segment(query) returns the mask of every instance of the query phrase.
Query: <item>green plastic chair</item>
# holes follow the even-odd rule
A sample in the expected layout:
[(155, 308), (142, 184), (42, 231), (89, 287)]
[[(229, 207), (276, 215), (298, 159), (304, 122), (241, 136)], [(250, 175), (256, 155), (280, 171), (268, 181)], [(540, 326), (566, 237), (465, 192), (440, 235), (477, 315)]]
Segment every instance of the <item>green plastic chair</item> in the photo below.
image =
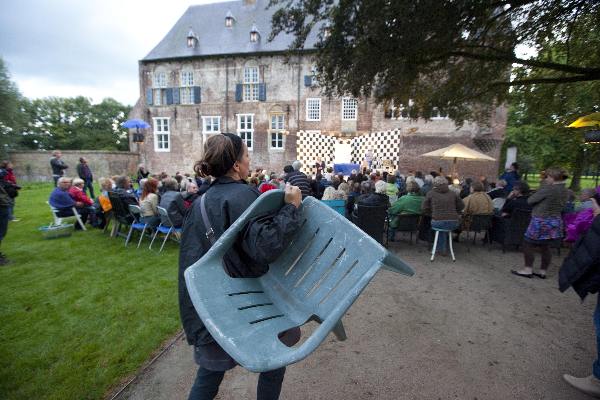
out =
[[(307, 197), (302, 204), (303, 221), (300, 229), (280, 257), (270, 265), (269, 272), (258, 278), (230, 278), (223, 269), (222, 258), (251, 218), (279, 209), (283, 204), (283, 190), (272, 190), (261, 195), (219, 239), (204, 256), (185, 271), (186, 284), (194, 306), (209, 332), (224, 350), (240, 365), (253, 372), (269, 371), (300, 361), (313, 352), (332, 330), (341, 341), (346, 338), (341, 318), (381, 267), (410, 276), (414, 274), (412, 269), (341, 215), (315, 198)], [(311, 320), (321, 324), (303, 343), (289, 348), (279, 340), (278, 335), (291, 328), (301, 326)]]

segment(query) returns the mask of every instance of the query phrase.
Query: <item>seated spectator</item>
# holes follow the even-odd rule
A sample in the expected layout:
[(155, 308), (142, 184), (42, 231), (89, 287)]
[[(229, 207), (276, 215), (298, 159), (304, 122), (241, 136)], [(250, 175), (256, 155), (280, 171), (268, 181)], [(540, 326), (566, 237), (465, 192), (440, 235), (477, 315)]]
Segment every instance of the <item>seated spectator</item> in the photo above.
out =
[(212, 182), (212, 181), (211, 177), (207, 177), (202, 179), (201, 185), (198, 186), (198, 193), (200, 196), (206, 192), (210, 186)]
[[(451, 231), (459, 228), (459, 215), (464, 207), (464, 203), (457, 194), (449, 189), (447, 179), (442, 176), (437, 176), (433, 182), (433, 189), (429, 191), (422, 204), (422, 212), (427, 215), (431, 215), (431, 226), (434, 228), (445, 229)], [(440, 234), (438, 238), (439, 249), (443, 252), (447, 252), (447, 239), (445, 234)]]
[(333, 176), (331, 184), (335, 190), (337, 190), (341, 182), (342, 182), (338, 176)]
[(564, 214), (563, 219), (566, 233), (565, 242), (575, 242), (589, 230), (592, 224), (594, 216), (593, 215), (593, 204), (592, 199), (597, 191), (600, 195), (600, 187), (594, 189), (585, 189), (582, 191), (580, 199), (585, 199), (590, 202), (591, 206), (580, 210), (574, 213)]
[(294, 171), (287, 174), (286, 178), (286, 182), (291, 184), (293, 186), (297, 186), (301, 190), (303, 199), (311, 194), (310, 184), (307, 176), (299, 170), (302, 168), (302, 163), (296, 159), (292, 164)]
[(137, 199), (134, 193), (130, 178), (124, 175), (122, 176), (117, 176), (115, 179), (115, 188), (113, 192), (118, 195), (121, 200), (126, 208), (129, 205), (138, 205)]
[(323, 179), (327, 181), (331, 182), (333, 177), (333, 171), (332, 167), (327, 167), (326, 171), (323, 175)]
[[(57, 182), (57, 186), (51, 193), (48, 201), (51, 206), (58, 210), (57, 215), (59, 217), (66, 217), (74, 215), (72, 208), (75, 207), (78, 213), (81, 217), (82, 222), (85, 224), (88, 217), (89, 211), (83, 202), (77, 202), (70, 196), (69, 191), (71, 187), (71, 179), (66, 177), (60, 177)], [(75, 223), (75, 229), (81, 229), (80, 225)]]
[(339, 199), (347, 200), (350, 188), (348, 183), (344, 182), (341, 182), (339, 186), (338, 185), (337, 195)]
[(347, 211), (347, 215), (350, 215), (354, 209), (354, 204), (357, 197), (361, 195), (360, 190), (360, 183), (356, 182), (354, 182), (351, 187), (347, 198), (346, 207)]
[(187, 183), (185, 190), (186, 191), (182, 193), (182, 196), (184, 200), (184, 205), (186, 209), (189, 209), (195, 200), (200, 197), (199, 189), (195, 181), (191, 181)]
[[(165, 190), (164, 194), (160, 197), (160, 206), (166, 209), (169, 217), (175, 228), (181, 227), (183, 223), (186, 210), (185, 207), (182, 195), (178, 190), (178, 184), (176, 180), (172, 178), (166, 178), (163, 182), (163, 186)], [(165, 217), (161, 216), (161, 223), (165, 226), (171, 226)]]
[(462, 188), (460, 194), (461, 199), (463, 199), (463, 200), (472, 193), (471, 190), (471, 185), (473, 182), (472, 178), (466, 178), (462, 185)]
[(272, 180), (272, 181), (262, 183), (259, 187), (259, 191), (260, 193), (264, 193), (268, 191), (278, 189), (280, 188), (279, 185), (276, 180)]
[[(366, 181), (361, 184), (361, 195), (356, 199), (355, 204), (356, 205), (355, 209), (359, 206), (363, 205), (368, 206), (384, 206), (389, 207), (389, 197), (385, 193), (387, 187), (387, 183), (379, 180), (378, 184), (373, 185), (373, 182)], [(373, 192), (373, 187), (375, 187), (375, 192)]]
[(492, 184), (490, 185), (494, 188), (487, 192), (487, 193), (493, 201), (496, 198), (501, 198), (505, 199), (507, 195), (506, 191), (505, 190), (506, 184), (507, 184), (505, 180), (501, 179), (495, 184), (496, 185)]
[(101, 177), (99, 181), (101, 191), (100, 194), (96, 197), (94, 205), (95, 213), (97, 217), (98, 223), (98, 228), (104, 228), (107, 222), (107, 215), (112, 209), (112, 205), (108, 196), (108, 192), (112, 190), (113, 181), (109, 178)]
[(464, 202), (463, 216), (462, 223), (463, 229), (467, 230), (468, 229), (473, 215), (479, 215), (483, 214), (488, 215), (492, 215), (494, 211), (492, 201), (488, 195), (484, 192), (484, 188), (482, 183), (478, 181), (471, 183), (470, 194), (463, 200)]
[(84, 189), (86, 184), (84, 180), (79, 178), (73, 179), (71, 187), (69, 189), (69, 194), (75, 202), (79, 202), (84, 204), (84, 208), (86, 208), (88, 213), (88, 217), (90, 224), (94, 227), (98, 227), (99, 223), (96, 214), (96, 208), (94, 208), (94, 201), (89, 198), (86, 194)]
[(143, 185), (142, 194), (140, 198), (141, 222), (144, 223), (153, 228), (159, 225), (161, 221), (158, 211), (159, 198), (158, 195), (158, 180), (152, 178), (148, 178)]
[(448, 177), (449, 185), (449, 190), (453, 191), (455, 193), (460, 196), (460, 194), (462, 190), (462, 184), (461, 186), (460, 181), (458, 178), (454, 178)]
[(399, 223), (398, 215), (405, 214), (421, 214), (421, 209), (424, 198), (420, 193), (421, 189), (418, 185), (416, 181), (412, 181), (407, 184), (408, 193), (400, 198), (392, 204), (388, 211), (388, 213), (391, 217), (389, 225), (389, 240), (394, 241), (395, 236)]
[(418, 184), (420, 188), (424, 185), (423, 174), (421, 171), (416, 171), (415, 175), (414, 175), (416, 183)]
[(567, 214), (576, 212), (575, 211), (575, 202), (576, 198), (575, 194), (572, 190), (568, 189), (568, 196), (567, 201), (563, 209), (563, 213)]
[(424, 183), (422, 187), (420, 188), (420, 192), (422, 196), (426, 196), (427, 193), (432, 189), (433, 185), (433, 181), (434, 177), (430, 174), (429, 174), (424, 177)]
[(591, 199), (593, 199), (592, 198), (596, 192), (596, 190), (591, 188), (586, 188), (581, 191), (579, 199), (580, 201), (579, 205), (576, 206), (575, 209), (576, 212), (591, 208), (593, 203)]
[(336, 190), (332, 187), (334, 186), (330, 186), (326, 188), (325, 189), (323, 193), (321, 201), (322, 200), (326, 201), (331, 200), (335, 200), (334, 192), (335, 194)]
[(388, 174), (386, 180), (387, 184), (386, 193), (390, 199), (390, 203), (394, 203), (398, 198), (398, 189), (396, 185), (396, 178), (394, 175)]
[(501, 217), (510, 217), (514, 210), (519, 209), (531, 212), (532, 207), (527, 201), (529, 197), (530, 191), (529, 185), (524, 181), (519, 181), (514, 183), (512, 192), (508, 196), (505, 203), (501, 209)]

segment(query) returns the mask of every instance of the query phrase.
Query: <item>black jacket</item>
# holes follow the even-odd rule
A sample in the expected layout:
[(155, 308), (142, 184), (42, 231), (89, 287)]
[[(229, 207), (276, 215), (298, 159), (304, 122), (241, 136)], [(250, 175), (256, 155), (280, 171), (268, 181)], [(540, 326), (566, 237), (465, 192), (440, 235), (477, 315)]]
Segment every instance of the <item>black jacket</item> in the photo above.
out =
[(55, 157), (52, 157), (50, 161), (52, 172), (53, 175), (58, 176), (63, 176), (64, 172), (63, 170), (68, 168), (68, 167), (64, 162), (63, 160)]
[[(223, 264), (226, 271), (231, 277), (259, 277), (268, 271), (270, 263), (281, 254), (289, 243), (291, 236), (300, 226), (300, 214), (294, 205), (286, 204), (277, 212), (271, 215), (253, 219), (244, 229), (234, 246), (224, 255)], [(180, 315), (188, 343), (200, 345), (207, 344), (213, 341), (194, 308), (185, 284), (184, 271), (203, 256), (211, 246), (205, 235), (206, 229), (201, 216), (201, 200), (193, 202), (188, 216), (184, 224), (179, 259), (179, 301)], [(221, 177), (212, 182), (209, 190), (202, 196), (207, 196), (205, 201), (206, 209), (210, 222), (217, 238), (259, 197), (259, 192), (242, 181), (236, 181), (228, 177)]]
[[(183, 224), (186, 211), (182, 194), (180, 192), (169, 190), (163, 193), (160, 198), (160, 202), (159, 206), (165, 208), (167, 211), (169, 218), (175, 227), (181, 227)], [(166, 226), (169, 226), (168, 220), (161, 218), (161, 223)]]
[(600, 289), (600, 216), (596, 216), (590, 229), (584, 236), (577, 241), (569, 254), (564, 260), (559, 272), (559, 290), (564, 293), (571, 285), (583, 301), (588, 293), (597, 293)]

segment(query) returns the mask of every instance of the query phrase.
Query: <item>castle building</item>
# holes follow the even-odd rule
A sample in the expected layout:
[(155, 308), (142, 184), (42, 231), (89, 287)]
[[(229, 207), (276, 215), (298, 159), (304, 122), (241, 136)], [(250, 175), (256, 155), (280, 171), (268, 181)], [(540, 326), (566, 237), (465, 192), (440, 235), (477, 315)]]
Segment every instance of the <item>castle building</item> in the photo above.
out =
[[(502, 106), (496, 110), (488, 128), (466, 122), (459, 130), (453, 122), (440, 113), (428, 121), (406, 119), (402, 110), (386, 110), (369, 98), (327, 97), (321, 93), (314, 75), (314, 48), (322, 33), (311, 31), (303, 51), (286, 58), (286, 52), (294, 37), (282, 33), (270, 42), (272, 8), (267, 9), (268, 0), (237, 0), (190, 7), (154, 49), (139, 62), (140, 97), (132, 111), (131, 117), (144, 119), (152, 125), (142, 143), (130, 143), (130, 150), (139, 152), (141, 161), (153, 172), (191, 172), (194, 162), (201, 157), (204, 140), (223, 131), (239, 134), (251, 150), (252, 167), (280, 172), (285, 165), (299, 158), (307, 169), (316, 161), (361, 163), (368, 151), (372, 152), (378, 167), (397, 168), (404, 172), (415, 170), (449, 169), (449, 162), (419, 157), (423, 153), (459, 142), (498, 158), (506, 124), (506, 111)], [(460, 168), (466, 174), (495, 176), (498, 168), (497, 162), (465, 163)], [(350, 160), (334, 159), (342, 153), (348, 153)]]

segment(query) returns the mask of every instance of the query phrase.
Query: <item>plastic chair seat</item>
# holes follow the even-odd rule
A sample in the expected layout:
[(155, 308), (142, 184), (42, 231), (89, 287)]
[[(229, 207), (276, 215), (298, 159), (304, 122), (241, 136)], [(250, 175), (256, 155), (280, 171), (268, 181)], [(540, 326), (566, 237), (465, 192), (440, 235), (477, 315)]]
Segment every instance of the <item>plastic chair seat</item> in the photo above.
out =
[[(301, 209), (303, 220), (301, 227), (280, 257), (269, 265), (269, 272), (258, 278), (230, 278), (223, 269), (222, 257), (235, 242), (240, 232), (251, 218), (280, 208), (283, 204), (283, 190), (273, 190), (261, 195), (220, 238), (201, 259), (185, 270), (185, 278), (191, 300), (209, 332), (224, 350), (246, 369), (256, 372), (269, 371), (301, 360), (313, 352), (332, 330), (339, 338), (344, 339), (342, 317), (381, 267), (408, 275), (414, 274), (410, 267), (338, 213), (313, 197), (306, 198)], [(300, 346), (286, 347), (277, 336), (288, 329), (302, 325), (311, 320), (321, 324)]]
[(342, 215), (345, 215), (346, 207), (346, 201), (341, 199), (337, 199), (339, 200), (321, 200), (324, 204), (330, 207)]

